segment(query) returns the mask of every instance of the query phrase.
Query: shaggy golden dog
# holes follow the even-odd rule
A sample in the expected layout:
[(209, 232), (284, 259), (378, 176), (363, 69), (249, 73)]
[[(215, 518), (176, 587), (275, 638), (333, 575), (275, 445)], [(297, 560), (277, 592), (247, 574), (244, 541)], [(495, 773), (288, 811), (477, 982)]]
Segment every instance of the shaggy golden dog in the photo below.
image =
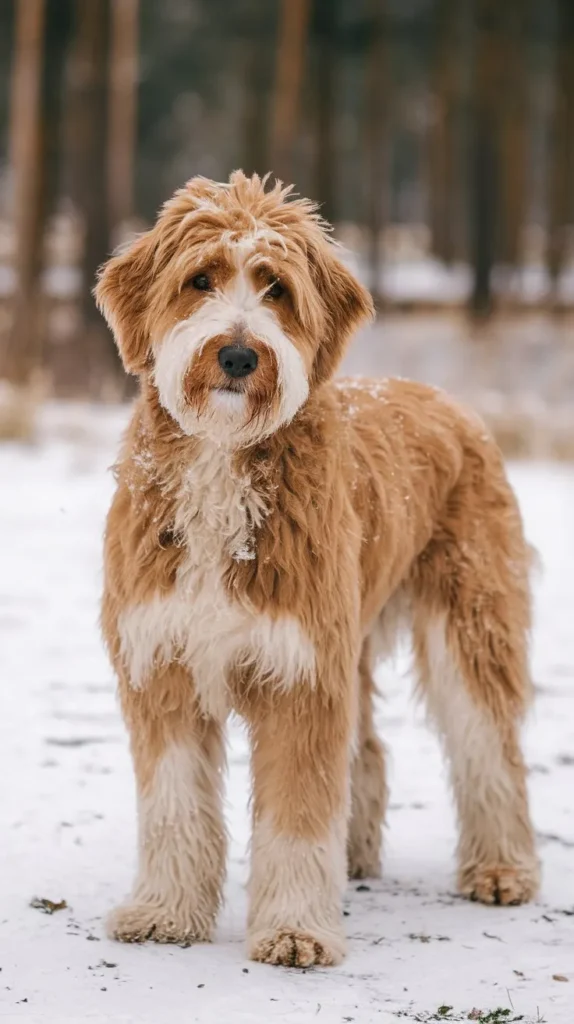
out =
[(95, 294), (117, 341), (126, 370), (140, 377), (141, 391), (117, 466), (117, 489), (106, 526), (103, 631), (117, 675), (138, 787), (139, 867), (131, 900), (112, 914), (109, 932), (122, 941), (190, 942), (210, 939), (222, 898), (227, 836), (222, 812), (225, 719), (232, 708), (246, 720), (252, 744), (253, 820), (248, 931), (251, 958), (291, 966), (338, 963), (344, 953), (342, 901), (347, 876), (377, 875), (386, 795), (383, 748), (374, 731), (372, 664), (377, 636), (387, 648), (402, 620), (412, 624), (419, 684), (448, 752), (460, 827), (457, 880), (462, 894), (489, 903), (516, 904), (533, 896), (539, 877), (517, 729), (530, 695), (526, 645), (530, 618), (528, 554), (516, 501), (506, 479), (499, 450), (480, 421), (436, 389), (404, 381), (332, 380), (352, 331), (372, 315), (371, 297), (344, 266), (312, 204), (237, 171), (224, 185), (195, 177), (164, 206), (154, 227), (104, 266)]

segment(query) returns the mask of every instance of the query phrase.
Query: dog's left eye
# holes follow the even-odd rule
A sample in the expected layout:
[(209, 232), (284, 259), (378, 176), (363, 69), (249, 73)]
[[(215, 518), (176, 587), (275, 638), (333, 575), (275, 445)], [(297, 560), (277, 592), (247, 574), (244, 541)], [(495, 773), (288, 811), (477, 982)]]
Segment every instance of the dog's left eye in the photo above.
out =
[(274, 280), (269, 287), (266, 292), (266, 298), (278, 299), (285, 293), (285, 289), (279, 280)]
[(202, 291), (207, 291), (211, 290), (211, 283), (209, 278), (207, 274), (202, 273), (195, 276), (190, 280), (190, 284), (196, 289)]

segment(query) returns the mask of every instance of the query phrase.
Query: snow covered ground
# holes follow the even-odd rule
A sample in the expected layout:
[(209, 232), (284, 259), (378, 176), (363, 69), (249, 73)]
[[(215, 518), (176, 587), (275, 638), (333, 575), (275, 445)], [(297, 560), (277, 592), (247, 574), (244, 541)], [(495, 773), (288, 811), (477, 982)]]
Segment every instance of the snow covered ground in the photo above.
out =
[[(171, 1024), (247, 1022), (358, 1022), (462, 1020), (475, 1009), (474, 1019), (572, 1024), (574, 1017), (574, 468), (539, 463), (512, 467), (530, 538), (542, 553), (545, 574), (538, 580), (534, 660), (537, 700), (526, 734), (532, 805), (545, 868), (541, 899), (523, 908), (486, 908), (459, 900), (453, 892), (454, 817), (437, 744), (411, 702), (406, 660), (381, 670), (380, 729), (391, 751), (391, 796), (383, 880), (349, 887), (346, 903), (349, 957), (341, 968), (300, 973), (247, 962), (243, 944), (246, 912), (248, 753), (245, 735), (237, 722), (230, 729), (228, 817), (232, 838), (227, 898), (214, 945), (189, 948), (120, 946), (105, 939), (101, 917), (128, 891), (134, 866), (135, 840), (134, 794), (127, 744), (97, 626), (102, 524), (113, 483), (107, 471), (126, 412), (73, 411), (56, 405), (45, 412), (45, 441), (34, 448), (0, 447), (0, 1021)], [(67, 901), (67, 908), (48, 916), (29, 905), (33, 897)]]

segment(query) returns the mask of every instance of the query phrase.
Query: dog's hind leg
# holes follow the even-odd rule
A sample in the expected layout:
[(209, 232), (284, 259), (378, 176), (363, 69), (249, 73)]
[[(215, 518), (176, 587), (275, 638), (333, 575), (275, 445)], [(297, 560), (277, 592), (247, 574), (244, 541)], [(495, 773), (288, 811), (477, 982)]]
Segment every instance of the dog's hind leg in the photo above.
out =
[(369, 649), (370, 645), (368, 639), (364, 644), (359, 666), (359, 711), (356, 749), (351, 772), (351, 813), (347, 843), (348, 873), (350, 878), (379, 877), (381, 869), (382, 828), (384, 823), (388, 795), (386, 776), (384, 746), (376, 733), (374, 723), (374, 700), (376, 688), (372, 675)]
[(414, 637), (419, 683), (448, 754), (460, 828), (458, 851), (458, 882), (461, 894), (486, 903), (516, 904), (531, 899), (539, 886), (539, 869), (527, 800), (525, 767), (519, 741), (519, 726), (531, 695), (526, 648), (531, 613), (528, 574), (529, 557), (515, 500), (499, 466), (488, 477), (483, 463), (477, 461), (451, 497), (435, 536), (419, 558), (413, 573)]

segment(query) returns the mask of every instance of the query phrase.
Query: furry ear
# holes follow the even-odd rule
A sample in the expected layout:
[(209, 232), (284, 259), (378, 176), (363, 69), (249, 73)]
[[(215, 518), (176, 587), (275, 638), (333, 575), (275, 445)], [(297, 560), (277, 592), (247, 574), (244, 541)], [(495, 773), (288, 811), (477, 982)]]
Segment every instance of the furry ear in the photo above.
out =
[(147, 364), (149, 352), (149, 337), (145, 322), (146, 316), (146, 302), (154, 271), (154, 252), (153, 233), (149, 231), (140, 236), (124, 251), (112, 257), (101, 269), (94, 293), (97, 304), (112, 331), (126, 371), (136, 375), (143, 372)]
[(343, 355), (350, 335), (361, 323), (374, 317), (374, 307), (371, 295), (334, 254), (332, 243), (326, 242), (320, 251), (309, 252), (309, 260), (316, 287), (322, 299), (326, 312), (326, 327), (315, 359), (314, 372), (315, 382), (319, 384), (327, 380), (334, 374)]

